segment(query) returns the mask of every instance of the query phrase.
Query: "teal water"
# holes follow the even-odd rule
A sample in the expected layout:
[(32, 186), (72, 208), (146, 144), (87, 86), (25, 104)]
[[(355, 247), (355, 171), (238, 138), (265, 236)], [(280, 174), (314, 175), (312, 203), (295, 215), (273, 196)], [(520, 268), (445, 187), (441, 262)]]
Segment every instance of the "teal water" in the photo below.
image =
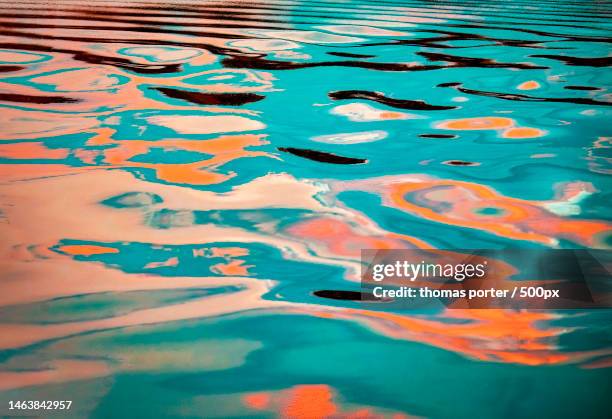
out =
[[(609, 249), (612, 245), (610, 123), (610, 3), (606, 1), (262, 1), (61, 1), (0, 2), (0, 409), (3, 415), (109, 418), (203, 417), (388, 418), (606, 418), (611, 391), (612, 335), (610, 310), (531, 311), (450, 309), (411, 311), (372, 308), (352, 299), (323, 299), (321, 291), (360, 291), (360, 249), (494, 249), (517, 248)], [(8, 410), (10, 400), (73, 400), (70, 410), (58, 412)]]

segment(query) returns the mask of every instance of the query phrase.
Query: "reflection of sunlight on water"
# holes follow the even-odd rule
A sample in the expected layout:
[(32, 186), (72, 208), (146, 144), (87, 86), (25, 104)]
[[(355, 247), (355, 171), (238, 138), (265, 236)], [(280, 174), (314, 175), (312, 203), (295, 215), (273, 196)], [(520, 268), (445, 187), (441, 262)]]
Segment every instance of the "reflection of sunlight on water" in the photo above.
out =
[[(100, 381), (108, 387), (92, 400), (91, 410), (130, 374), (184, 374), (216, 371), (220, 389), (200, 397), (225, 397), (238, 407), (227, 414), (275, 413), (289, 417), (399, 417), (429, 415), (430, 405), (408, 401), (391, 410), (375, 397), (333, 380), (333, 370), (295, 383), (284, 347), (273, 339), (288, 339), (311, 319), (331, 322), (346, 333), (367, 333), (352, 349), (383, 339), (390, 349), (410, 342), (455, 355), (465, 370), (492, 363), (511, 368), (577, 364), (596, 371), (610, 366), (610, 347), (588, 325), (600, 321), (599, 314), (447, 309), (435, 314), (395, 313), (332, 304), (311, 294), (317, 290), (354, 288), (360, 276), (360, 249), (556, 247), (610, 247), (611, 227), (608, 214), (609, 132), (605, 131), (610, 96), (602, 77), (609, 48), (605, 45), (604, 4), (546, 3), (518, 15), (510, 2), (480, 5), (451, 2), (413, 7), (395, 2), (202, 2), (174, 1), (169, 4), (68, 1), (52, 7), (45, 3), (11, 5), (0, 40), (0, 333), (0, 348), (7, 350), (0, 373), (0, 391), (48, 391), (59, 383)], [(285, 361), (286, 382), (253, 382), (252, 386), (234, 387), (232, 374), (265, 354)], [(181, 335), (182, 326), (252, 320), (255, 326), (226, 335), (217, 328), (209, 336)], [(333, 338), (323, 329), (299, 344), (313, 351)], [(364, 362), (348, 350), (336, 372), (349, 374), (351, 363)], [(167, 337), (146, 344), (139, 341), (162, 327)], [(360, 165), (341, 164), (345, 155), (368, 162)], [(195, 396), (179, 413), (190, 415), (197, 404)], [(271, 331), (256, 328), (265, 319), (275, 322)], [(304, 151), (295, 157), (284, 152), (288, 147)]]

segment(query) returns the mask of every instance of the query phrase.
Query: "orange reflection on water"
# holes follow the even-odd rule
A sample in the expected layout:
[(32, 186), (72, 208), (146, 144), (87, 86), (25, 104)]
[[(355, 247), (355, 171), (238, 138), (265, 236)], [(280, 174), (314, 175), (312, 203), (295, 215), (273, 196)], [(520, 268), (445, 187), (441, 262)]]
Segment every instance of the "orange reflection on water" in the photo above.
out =
[(382, 411), (369, 407), (351, 407), (344, 409), (337, 400), (336, 392), (327, 384), (305, 384), (295, 386), (284, 390), (272, 392), (256, 392), (247, 394), (242, 397), (243, 404), (252, 409), (259, 411), (272, 411), (277, 413), (280, 417), (296, 419), (329, 418), (362, 419), (381, 419), (385, 418), (396, 419), (408, 419), (412, 417), (402, 413)]
[(415, 175), (411, 177), (390, 177), (348, 182), (337, 187), (337, 191), (348, 190), (364, 190), (382, 194), (385, 204), (397, 208), (431, 221), (486, 231), (492, 234), (512, 239), (536, 242), (552, 246), (557, 244), (559, 239), (566, 239), (591, 247), (606, 247), (605, 239), (612, 231), (612, 225), (605, 221), (568, 218), (563, 215), (580, 213), (579, 201), (594, 192), (592, 185), (582, 182), (576, 182), (565, 184), (555, 200), (545, 201), (533, 201), (504, 196), (490, 187), (474, 183)]
[(516, 127), (505, 130), (502, 134), (502, 137), (505, 138), (522, 139), (542, 137), (545, 133), (545, 131), (536, 128), (524, 127)]
[(213, 272), (217, 272), (223, 275), (228, 276), (249, 276), (249, 268), (253, 267), (250, 265), (243, 265), (244, 261), (242, 260), (233, 260), (225, 263), (220, 263), (212, 266), (211, 269)]
[(115, 253), (119, 253), (118, 249), (111, 247), (95, 245), (67, 245), (65, 246), (61, 246), (57, 249), (60, 251), (67, 254), (77, 256), (89, 256), (93, 255)]
[[(561, 352), (556, 343), (558, 336), (566, 332), (563, 328), (550, 326), (540, 327), (537, 322), (549, 321), (557, 318), (558, 314), (542, 311), (534, 312), (493, 309), (446, 310), (437, 320), (385, 312), (356, 309), (345, 309), (336, 311), (326, 310), (316, 315), (326, 318), (343, 319), (365, 323), (381, 334), (394, 338), (416, 341), (461, 354), (465, 356), (483, 361), (511, 363), (530, 365), (542, 365), (580, 362), (607, 353), (603, 351)], [(450, 322), (445, 320), (463, 320), (460, 322)]]
[(530, 81), (526, 81), (517, 86), (517, 89), (522, 90), (533, 90), (537, 89), (541, 87), (539, 83), (537, 81), (531, 80)]
[[(240, 158), (264, 156), (274, 158), (269, 153), (246, 150), (246, 147), (268, 144), (263, 139), (264, 135), (247, 134), (222, 136), (207, 140), (193, 140), (171, 139), (155, 141), (139, 140), (115, 140), (105, 131), (91, 140), (94, 145), (111, 144), (115, 146), (104, 150), (105, 161), (115, 167), (145, 168), (154, 170), (158, 178), (170, 182), (176, 183), (200, 185), (220, 183), (233, 176), (231, 174), (223, 175), (206, 169), (214, 168)], [(155, 148), (161, 148), (166, 152), (181, 150), (211, 155), (212, 157), (191, 163), (149, 163), (130, 161), (133, 157), (145, 154)]]

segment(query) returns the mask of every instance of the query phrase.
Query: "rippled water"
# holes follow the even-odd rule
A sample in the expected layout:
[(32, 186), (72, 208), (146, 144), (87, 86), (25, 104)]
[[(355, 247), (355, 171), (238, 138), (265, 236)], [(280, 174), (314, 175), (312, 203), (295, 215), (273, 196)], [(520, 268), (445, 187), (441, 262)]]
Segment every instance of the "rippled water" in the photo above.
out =
[(322, 298), (313, 293), (322, 290), (357, 290), (361, 248), (609, 248), (611, 244), (610, 43), (612, 7), (607, 1), (211, 1), (129, 2), (60, 0), (0, 2), (0, 402), (4, 410), (9, 400), (74, 399), (70, 417), (324, 417), (607, 417), (612, 345), (609, 310), (584, 312), (452, 310), (425, 313), (372, 311), (353, 301)]

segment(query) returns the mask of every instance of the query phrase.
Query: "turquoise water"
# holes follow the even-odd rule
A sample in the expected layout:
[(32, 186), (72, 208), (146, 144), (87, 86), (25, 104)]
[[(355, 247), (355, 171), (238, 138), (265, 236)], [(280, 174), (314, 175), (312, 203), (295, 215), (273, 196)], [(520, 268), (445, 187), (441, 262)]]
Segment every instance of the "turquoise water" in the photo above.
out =
[[(360, 291), (360, 249), (401, 249), (610, 248), (612, 244), (610, 136), (610, 2), (600, 1), (211, 1), (129, 2), (66, 1), (0, 3), (0, 405), (1, 414), (101, 418), (115, 417), (466, 418), (543, 418), (608, 417), (612, 359), (610, 310), (531, 311), (448, 309), (409, 311), (372, 308), (350, 298), (329, 299), (323, 291)], [(6, 411), (12, 400), (73, 400), (69, 412)]]

